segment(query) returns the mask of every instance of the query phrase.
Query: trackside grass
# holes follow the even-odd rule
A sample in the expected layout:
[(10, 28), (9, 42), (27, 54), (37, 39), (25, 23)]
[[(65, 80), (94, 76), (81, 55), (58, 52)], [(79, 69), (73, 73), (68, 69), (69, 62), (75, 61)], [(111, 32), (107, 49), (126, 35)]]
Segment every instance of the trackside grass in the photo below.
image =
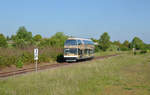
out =
[(96, 52), (95, 55), (96, 56), (104, 56), (116, 54), (127, 53), (130, 51), (108, 51), (104, 52), (102, 51), (98, 51), (100, 52)]
[(150, 95), (150, 54), (140, 55), (136, 55), (136, 56), (124, 54), (119, 56), (113, 57), (107, 59), (99, 60), (95, 60), (88, 62), (87, 62), (80, 64), (74, 64), (64, 67), (57, 68), (35, 73), (31, 73), (19, 76), (11, 77), (7, 79), (0, 79), (0, 95)]

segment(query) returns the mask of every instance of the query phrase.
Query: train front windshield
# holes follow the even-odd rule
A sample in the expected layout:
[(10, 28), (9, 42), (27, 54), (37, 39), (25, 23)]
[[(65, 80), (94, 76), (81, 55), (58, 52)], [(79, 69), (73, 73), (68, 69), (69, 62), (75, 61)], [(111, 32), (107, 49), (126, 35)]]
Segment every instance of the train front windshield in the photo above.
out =
[(71, 54), (75, 54), (76, 56), (77, 52), (77, 48), (65, 48), (64, 51), (65, 55)]

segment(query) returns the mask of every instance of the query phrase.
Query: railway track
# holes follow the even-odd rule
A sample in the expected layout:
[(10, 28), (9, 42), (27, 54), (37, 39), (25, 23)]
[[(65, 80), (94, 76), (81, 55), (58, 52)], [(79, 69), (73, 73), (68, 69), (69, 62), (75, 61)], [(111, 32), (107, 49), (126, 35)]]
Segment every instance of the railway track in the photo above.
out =
[[(30, 67), (32, 68), (29, 68), (17, 70), (6, 72), (1, 72), (0, 74), (0, 78), (6, 78), (6, 77), (18, 75), (27, 73), (32, 72), (36, 71), (35, 70), (35, 67)], [(56, 64), (52, 64), (40, 66), (36, 69), (40, 70), (50, 69), (53, 68), (60, 67), (68, 65), (76, 64), (86, 62), (84, 61), (78, 61), (80, 62), (69, 63), (63, 62), (65, 63)], [(120, 55), (118, 54), (113, 54), (115, 55), (111, 55), (96, 57), (95, 56), (92, 60), (102, 59), (107, 58), (114, 56)]]

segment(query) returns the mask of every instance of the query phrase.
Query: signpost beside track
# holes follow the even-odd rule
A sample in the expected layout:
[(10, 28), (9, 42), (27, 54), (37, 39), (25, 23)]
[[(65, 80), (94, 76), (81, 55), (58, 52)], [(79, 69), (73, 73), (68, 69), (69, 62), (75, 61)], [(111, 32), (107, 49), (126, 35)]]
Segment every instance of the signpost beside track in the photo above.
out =
[(38, 68), (37, 70), (37, 67), (38, 55), (38, 48), (35, 48), (34, 51), (34, 59), (36, 63), (35, 64), (35, 68), (37, 73)]

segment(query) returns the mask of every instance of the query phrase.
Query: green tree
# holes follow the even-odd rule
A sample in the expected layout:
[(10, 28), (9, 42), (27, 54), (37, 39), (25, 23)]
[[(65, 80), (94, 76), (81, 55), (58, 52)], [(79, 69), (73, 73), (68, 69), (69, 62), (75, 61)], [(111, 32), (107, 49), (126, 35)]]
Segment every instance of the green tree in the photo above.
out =
[(57, 47), (61, 47), (61, 49), (64, 45), (65, 40), (68, 38), (66, 35), (65, 36), (63, 32), (58, 32), (50, 38), (46, 38), (42, 40), (41, 39), (40, 46), (42, 47), (46, 46)]
[(146, 47), (149, 51), (150, 49), (150, 44), (146, 44)]
[(94, 42), (98, 42), (98, 40), (94, 38), (92, 38), (90, 39)]
[(17, 39), (15, 42), (15, 46), (18, 48), (23, 48), (27, 47), (27, 44), (25, 40), (21, 39)]
[(19, 27), (19, 28), (16, 35), (14, 35), (10, 38), (14, 41), (14, 45), (12, 46), (15, 46), (19, 48), (25, 48), (25, 47), (33, 45), (32, 33), (27, 31), (27, 29), (23, 26), (21, 27)]
[(63, 47), (64, 45), (65, 40), (68, 38), (63, 32), (58, 32), (50, 38), (51, 44), (51, 46), (53, 46), (56, 47), (54, 46), (59, 47)]
[(144, 47), (144, 43), (143, 42), (140, 38), (136, 37), (134, 37), (131, 43), (131, 47), (130, 45), (131, 48), (136, 48), (138, 50), (143, 48)]
[(49, 38), (44, 38), (39, 42), (41, 43), (37, 46), (44, 47), (50, 47), (51, 46), (51, 42)]
[(11, 35), (11, 36), (10, 40), (14, 40), (13, 41), (16, 39), (16, 35)]
[(23, 39), (25, 41), (30, 41), (32, 38), (32, 33), (27, 31), (25, 27), (23, 25), (21, 28), (20, 26), (17, 32), (16, 39)]
[(7, 40), (3, 34), (0, 34), (0, 47), (7, 47), (8, 45)]
[(122, 43), (124, 44), (121, 44), (120, 48), (122, 51), (126, 51), (129, 50), (130, 46), (130, 45), (129, 41), (126, 40)]
[(118, 46), (120, 49), (121, 45), (120, 41), (115, 41), (111, 44)]
[(33, 37), (34, 41), (41, 41), (42, 40), (42, 36), (39, 34), (38, 34)]
[(107, 32), (104, 32), (101, 36), (99, 40), (99, 44), (102, 50), (105, 51), (110, 47), (110, 37)]
[(123, 43), (124, 46), (128, 48), (129, 48), (130, 44), (131, 43), (127, 40), (126, 39)]

